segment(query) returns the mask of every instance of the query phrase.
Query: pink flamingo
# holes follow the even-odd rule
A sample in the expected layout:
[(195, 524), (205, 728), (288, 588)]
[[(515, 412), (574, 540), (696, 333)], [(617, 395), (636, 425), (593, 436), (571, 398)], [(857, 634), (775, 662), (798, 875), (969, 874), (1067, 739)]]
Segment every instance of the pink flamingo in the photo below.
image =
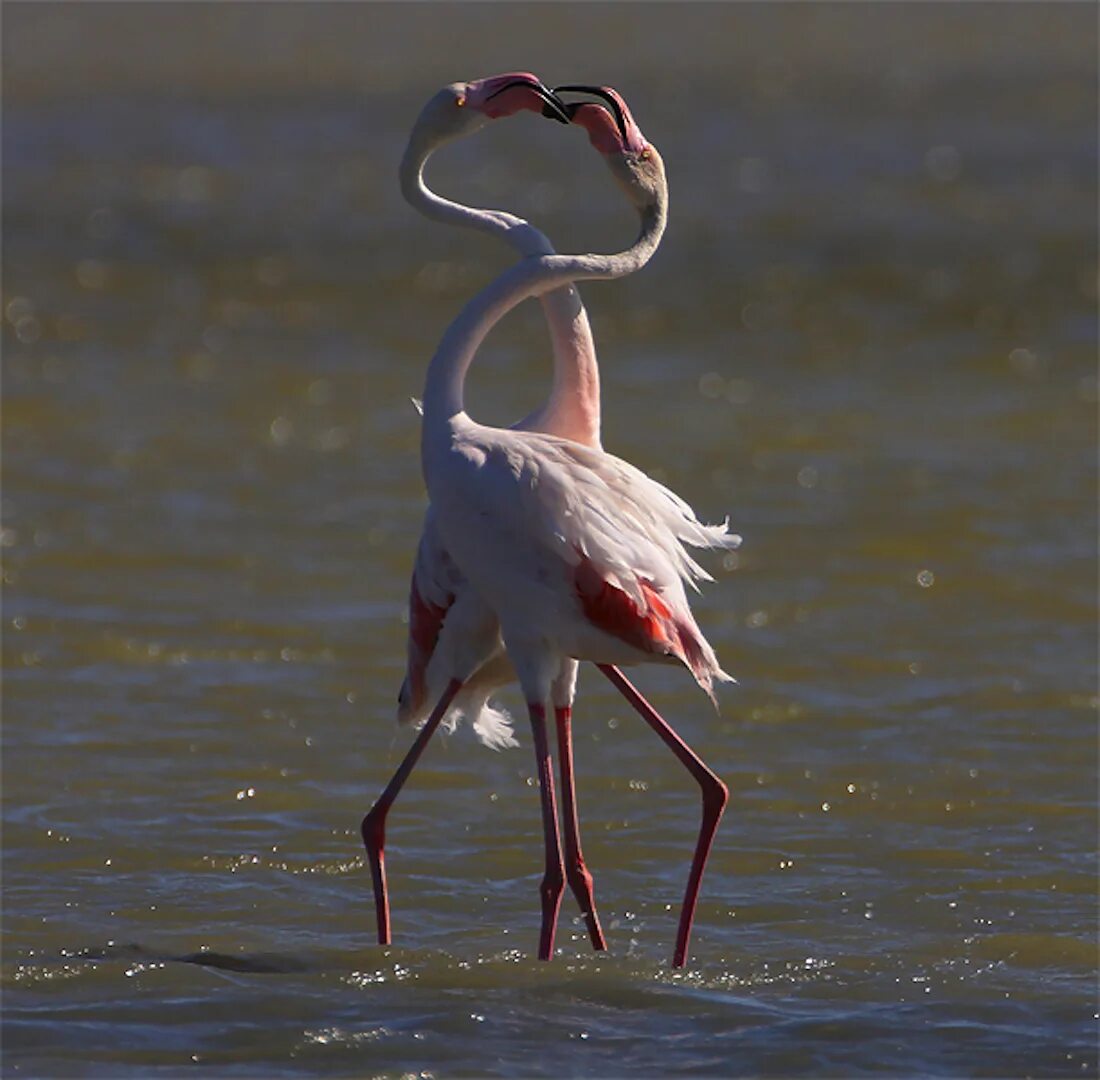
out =
[[(398, 720), (421, 726), (455, 671), (454, 643), (472, 637), (483, 641), (495, 637), (495, 650), (466, 679), (441, 722), (451, 730), (462, 717), (471, 717), (475, 733), (488, 747), (516, 746), (508, 713), (489, 704), (491, 692), (516, 678), (499, 637), (495, 616), (470, 587), (444, 549), (429, 506), (424, 523), (410, 589), (407, 673), (399, 695)], [(487, 121), (527, 109), (566, 119), (558, 100), (530, 73), (512, 73), (443, 88), (427, 103), (413, 129), (400, 168), (401, 187), (408, 201), (426, 216), (439, 221), (471, 227), (499, 236), (524, 256), (555, 253), (547, 238), (522, 218), (501, 211), (472, 208), (442, 198), (427, 187), (422, 176), (428, 159), (442, 144), (480, 129)], [(554, 377), (551, 392), (543, 406), (514, 426), (518, 430), (545, 431), (596, 448), (600, 447), (600, 399), (598, 366), (589, 322), (577, 289), (568, 283), (540, 297), (553, 345)], [(577, 662), (569, 659), (563, 667), (574, 669), (562, 683), (561, 700), (555, 706), (566, 822), (565, 842), (570, 884), (580, 905), (593, 946), (601, 950), (606, 948), (581, 847), (576, 817), (572, 759), (571, 714)], [(382, 850), (380, 846), (375, 877), (380, 941), (388, 944), (390, 932)]]
[[(503, 211), (471, 208), (440, 197), (425, 186), (422, 173), (431, 154), (444, 143), (482, 128), (488, 120), (524, 109), (548, 111), (557, 118), (564, 118), (559, 101), (530, 73), (514, 73), (445, 87), (427, 103), (412, 132), (400, 169), (402, 192), (414, 207), (432, 219), (474, 228), (499, 236), (523, 256), (555, 253), (547, 238), (523, 219)], [(403, 723), (423, 723), (431, 704), (448, 679), (447, 649), (436, 648), (443, 628), (453, 635), (463, 609), (451, 610), (465, 591), (462, 576), (441, 546), (429, 506), (411, 584), (407, 674), (399, 696), (398, 719)], [(600, 444), (599, 376), (590, 324), (575, 287), (567, 284), (540, 297), (553, 345), (554, 381), (550, 396), (542, 407), (514, 426), (518, 429), (547, 431), (598, 448)], [(474, 729), (483, 742), (497, 748), (514, 744), (507, 715), (487, 705), (490, 690), (514, 677), (503, 658), (467, 679), (443, 723), (450, 728), (463, 715), (474, 718)]]
[(450, 557), (500, 622), (456, 644), (452, 678), (402, 765), (362, 825), (378, 893), (381, 937), (385, 882), (381, 867), (385, 815), (425, 745), (467, 679), (498, 647), (496, 636), (502, 631), (527, 701), (536, 750), (544, 824), (546, 870), (540, 888), (542, 911), (539, 958), (551, 958), (564, 875), (545, 719), (547, 702), (557, 702), (572, 659), (592, 659), (694, 775), (703, 795), (703, 815), (682, 911), (672, 964), (683, 966), (704, 866), (729, 792), (613, 665), (649, 661), (684, 663), (709, 695), (715, 680), (728, 680), (691, 614), (683, 584), (709, 577), (688, 554), (685, 545), (707, 548), (737, 546), (726, 526), (704, 526), (682, 499), (623, 461), (592, 447), (540, 432), (493, 429), (473, 422), (463, 410), (463, 380), (477, 348), (495, 322), (522, 300), (576, 280), (620, 277), (642, 267), (656, 249), (666, 221), (667, 193), (661, 156), (642, 136), (620, 97), (603, 89), (616, 115), (596, 105), (573, 106), (575, 121), (583, 126), (638, 210), (644, 223), (637, 243), (617, 256), (535, 256), (506, 272), (470, 302), (448, 330), (430, 366), (425, 390), (422, 460), (437, 529)]

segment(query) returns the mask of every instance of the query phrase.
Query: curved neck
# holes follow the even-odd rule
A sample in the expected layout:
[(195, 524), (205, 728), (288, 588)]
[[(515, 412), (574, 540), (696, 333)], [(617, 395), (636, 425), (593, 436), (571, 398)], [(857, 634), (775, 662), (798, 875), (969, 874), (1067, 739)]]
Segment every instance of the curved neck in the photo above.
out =
[[(515, 426), (555, 434), (598, 448), (600, 444), (600, 388), (597, 358), (590, 324), (578, 291), (569, 284), (540, 297), (551, 337), (554, 366), (552, 389), (546, 403)], [(524, 219), (504, 211), (469, 207), (438, 195), (427, 186), (423, 176), (428, 160), (442, 142), (425, 139), (414, 130), (404, 153), (399, 170), (401, 189), (406, 200), (422, 215), (442, 223), (477, 229), (501, 239), (524, 256), (556, 254), (547, 236)]]
[(575, 281), (609, 279), (625, 276), (643, 267), (659, 245), (667, 221), (667, 200), (663, 197), (642, 213), (642, 229), (636, 242), (628, 250), (612, 255), (541, 255), (528, 257), (493, 281), (468, 303), (446, 332), (429, 366), (423, 399), (424, 413), (423, 437), (426, 443), (432, 433), (444, 429), (451, 418), (464, 411), (464, 385), (467, 372), (477, 350), (495, 323), (527, 297), (539, 296)]
[(399, 170), (401, 190), (407, 201), (424, 216), (442, 223), (472, 228), (499, 237), (525, 255), (553, 253), (553, 248), (545, 235), (524, 219), (504, 211), (470, 207), (442, 197), (427, 187), (423, 175), (428, 159), (443, 143), (438, 140), (425, 140), (414, 130), (407, 145)]

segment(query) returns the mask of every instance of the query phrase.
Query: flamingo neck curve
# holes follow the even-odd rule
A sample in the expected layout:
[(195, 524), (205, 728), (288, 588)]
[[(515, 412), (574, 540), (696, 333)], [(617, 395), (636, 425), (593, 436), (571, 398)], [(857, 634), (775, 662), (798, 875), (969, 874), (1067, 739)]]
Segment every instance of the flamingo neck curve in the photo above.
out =
[[(570, 282), (539, 297), (551, 337), (553, 360), (553, 380), (550, 394), (544, 405), (515, 425), (520, 429), (541, 431), (572, 439), (594, 448), (600, 448), (600, 387), (598, 365), (590, 323), (578, 291)], [(504, 211), (466, 206), (438, 195), (428, 187), (423, 176), (428, 159), (445, 140), (428, 138), (414, 129), (406, 148), (399, 170), (401, 190), (407, 201), (419, 212), (434, 221), (475, 229), (499, 237), (525, 257), (556, 254), (547, 236), (523, 218)]]
[(610, 255), (598, 254), (567, 255), (547, 254), (529, 256), (499, 276), (472, 299), (448, 328), (428, 368), (423, 400), (422, 450), (426, 468), (429, 446), (435, 442), (448, 443), (452, 418), (464, 413), (464, 388), (466, 375), (478, 349), (493, 326), (524, 299), (545, 294), (575, 281), (615, 279), (637, 271), (647, 263), (659, 245), (667, 220), (667, 200), (663, 194), (656, 202), (642, 210), (642, 227), (636, 242), (625, 251)]

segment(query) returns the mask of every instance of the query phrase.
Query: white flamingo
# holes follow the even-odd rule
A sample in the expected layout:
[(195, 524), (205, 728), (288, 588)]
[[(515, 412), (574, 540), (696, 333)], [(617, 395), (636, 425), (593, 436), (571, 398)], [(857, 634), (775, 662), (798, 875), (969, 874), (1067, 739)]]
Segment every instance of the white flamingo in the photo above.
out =
[[(620, 124), (602, 106), (576, 106), (575, 121), (584, 126), (642, 216), (642, 233), (632, 249), (614, 256), (534, 256), (507, 271), (470, 302), (448, 330), (430, 365), (425, 390), (421, 458), (437, 527), (447, 552), (480, 597), (496, 614), (528, 704), (539, 774), (546, 852), (539, 957), (550, 959), (564, 876), (545, 719), (547, 705), (572, 694), (573, 659), (592, 659), (686, 765), (702, 788), (703, 816), (682, 911), (672, 964), (683, 966), (703, 869), (729, 792), (613, 665), (647, 661), (682, 662), (710, 695), (714, 680), (728, 680), (691, 614), (683, 584), (709, 577), (688, 554), (685, 545), (707, 548), (737, 546), (726, 526), (704, 526), (681, 499), (622, 460), (569, 440), (538, 432), (495, 429), (474, 423), (464, 412), (462, 385), (476, 351), (492, 326), (521, 300), (576, 280), (620, 277), (642, 267), (657, 247), (666, 221), (667, 191), (660, 155), (642, 136), (621, 99), (607, 90)], [(401, 766), (362, 824), (375, 881), (380, 940), (389, 940), (383, 852), (385, 815), (427, 742), (466, 680), (496, 648), (496, 621), (454, 643), (452, 679)]]
[[(426, 186), (423, 175), (429, 157), (443, 144), (480, 129), (489, 121), (524, 109), (540, 111), (569, 122), (556, 99), (531, 73), (512, 73), (444, 87), (425, 106), (415, 124), (400, 166), (401, 188), (407, 200), (425, 216), (441, 222), (475, 228), (500, 237), (523, 256), (555, 253), (546, 236), (520, 217), (501, 211), (469, 207), (440, 197)], [(422, 725), (454, 674), (454, 643), (473, 633), (484, 641), (496, 617), (468, 584), (443, 547), (430, 505), (424, 523), (410, 588), (406, 676), (398, 698), (398, 721)], [(577, 289), (570, 282), (540, 297), (553, 343), (554, 380), (548, 400), (514, 428), (555, 434), (598, 449), (600, 445), (600, 398), (598, 366), (589, 322)], [(490, 704), (489, 697), (495, 690), (516, 678), (497, 632), (494, 652), (466, 679), (441, 722), (450, 730), (465, 716), (482, 742), (496, 749), (516, 745), (508, 713)], [(573, 779), (570, 697), (555, 708), (566, 824), (565, 843), (570, 880), (595, 949), (606, 949), (579, 840)]]
[[(522, 110), (554, 110), (555, 117), (566, 119), (545, 87), (530, 73), (513, 73), (445, 87), (426, 104), (411, 134), (400, 168), (401, 186), (407, 200), (424, 215), (435, 220), (474, 228), (500, 237), (522, 256), (555, 253), (546, 236), (520, 217), (502, 211), (468, 207), (440, 197), (426, 186), (422, 175), (429, 157), (444, 143), (478, 130), (490, 120)], [(446, 630), (445, 644), (461, 621), (465, 588), (461, 574), (446, 554), (434, 525), (434, 515), (428, 507), (410, 589), (407, 673), (399, 695), (398, 719), (403, 723), (422, 723), (450, 677), (446, 648), (437, 648), (440, 632)], [(540, 297), (553, 346), (554, 376), (550, 397), (539, 409), (515, 425), (516, 429), (546, 431), (597, 448), (600, 444), (599, 375), (590, 325), (576, 288), (569, 283)], [(472, 718), (474, 730), (485, 744), (497, 748), (515, 745), (507, 714), (488, 705), (489, 692), (515, 676), (503, 656), (466, 681), (443, 722), (450, 729), (464, 715)]]

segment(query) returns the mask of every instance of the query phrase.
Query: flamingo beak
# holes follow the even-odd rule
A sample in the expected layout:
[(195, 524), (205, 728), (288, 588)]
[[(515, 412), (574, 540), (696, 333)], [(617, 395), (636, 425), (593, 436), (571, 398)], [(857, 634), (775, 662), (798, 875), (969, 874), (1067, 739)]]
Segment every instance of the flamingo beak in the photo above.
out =
[(570, 105), (557, 99), (554, 103), (547, 102), (544, 106), (542, 111), (542, 115), (547, 118), (554, 119), (562, 123), (568, 124), (572, 122), (573, 107)]
[[(552, 94), (557, 95), (559, 91), (585, 93), (598, 98), (608, 106), (614, 118), (624, 143), (629, 139), (626, 120), (622, 106), (617, 96), (602, 87), (596, 87), (584, 85), (564, 85), (553, 88)], [(571, 119), (576, 105), (562, 102), (564, 109)]]
[(485, 100), (490, 100), (512, 88), (521, 87), (532, 91), (544, 101), (542, 115), (568, 125), (571, 121), (571, 114), (565, 104), (555, 93), (546, 87), (540, 82), (531, 82), (526, 79), (514, 79), (496, 90)]

